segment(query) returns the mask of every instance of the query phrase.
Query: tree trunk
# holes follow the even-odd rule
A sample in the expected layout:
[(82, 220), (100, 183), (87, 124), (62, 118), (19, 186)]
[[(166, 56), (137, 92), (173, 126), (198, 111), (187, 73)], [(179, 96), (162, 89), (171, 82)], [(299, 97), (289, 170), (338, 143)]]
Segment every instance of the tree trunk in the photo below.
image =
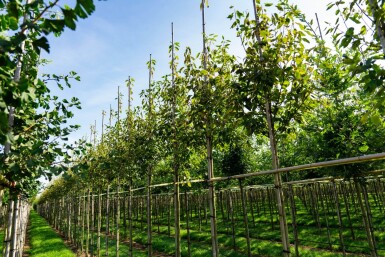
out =
[(88, 189), (87, 193), (87, 197), (86, 214), (86, 223), (87, 227), (86, 244), (86, 255), (87, 257), (89, 256), (90, 242), (90, 189)]
[(5, 233), (6, 236), (4, 241), (5, 241), (4, 249), (3, 251), (3, 255), (4, 257), (8, 257), (10, 255), (11, 249), (12, 231), (12, 223), (15, 205), (15, 201), (12, 198), (13, 195), (10, 193), (10, 198), (8, 204), (8, 216), (7, 225)]
[(152, 214), (151, 195), (151, 183), (152, 177), (151, 179), (152, 173), (152, 167), (150, 166), (148, 170), (147, 183), (147, 247), (148, 257), (152, 257)]
[[(287, 223), (282, 185), (282, 179), (280, 173), (276, 173), (274, 181), (275, 186), (277, 203), (279, 218), (280, 227), (282, 243), (283, 251), (283, 256), (290, 256), (290, 244), (289, 240)], [(271, 103), (268, 96), (266, 99), (267, 101), (265, 105), (266, 111), (266, 117), (268, 125), (269, 134), (270, 142), (270, 146), (273, 162), (272, 160), (273, 169), (278, 169), (279, 167), (278, 155), (276, 147), (276, 143), (274, 127), (273, 118), (272, 120)]]
[(250, 239), (249, 232), (248, 220), (247, 209), (245, 201), (245, 194), (241, 179), (239, 181), (240, 190), (242, 206), (244, 222), (245, 230), (247, 245), (247, 249), (248, 257), (250, 257), (252, 256), (251, 251)]
[(110, 202), (109, 195), (109, 191), (110, 187), (108, 184), (107, 188), (106, 199), (106, 224), (105, 237), (106, 247), (105, 245), (106, 253), (106, 257), (108, 257), (109, 253), (108, 250), (109, 252), (109, 237), (108, 239), (109, 235), (109, 200)]
[(180, 200), (179, 179), (179, 171), (176, 164), (174, 164), (174, 209), (175, 229), (175, 257), (180, 257), (181, 255), (181, 244), (180, 225)]
[(98, 201), (98, 210), (97, 227), (97, 256), (100, 257), (101, 237), (101, 216), (102, 200), (101, 191), (99, 188)]
[(16, 197), (15, 202), (13, 212), (11, 239), (11, 246), (10, 257), (16, 257), (17, 253), (18, 253), (17, 244), (17, 238), (18, 224), (19, 218), (20, 198), (18, 195), (17, 198)]
[(187, 191), (186, 190), (184, 195), (185, 197), (185, 203), (186, 221), (187, 236), (188, 252), (188, 257), (191, 257), (191, 245), (190, 234), (189, 217), (189, 212), (190, 208), (189, 205), (189, 201), (187, 193)]
[(337, 215), (338, 219), (339, 229), (339, 236), (342, 249), (343, 253), (343, 256), (346, 256), (346, 252), (344, 240), (343, 233), (343, 223), (340, 208), (339, 200), (338, 196), (338, 192), (337, 192), (335, 183), (333, 180), (332, 185), (332, 187), (334, 198)]
[[(209, 200), (210, 218), (211, 231), (212, 243), (212, 256), (215, 257), (219, 256), (218, 246), (217, 231), (216, 217), (215, 196), (215, 187), (213, 182), (209, 182), (209, 189), (208, 196)], [(207, 137), (207, 148), (208, 170), (208, 178), (209, 180), (213, 178), (214, 178), (213, 169), (212, 147), (212, 141), (210, 137)]]
[(133, 215), (132, 210), (133, 202), (132, 204), (133, 199), (132, 194), (132, 177), (130, 176), (129, 194), (128, 208), (129, 224), (129, 241), (130, 239), (129, 247), (130, 257), (133, 257), (133, 220)]
[(120, 179), (118, 178), (117, 192), (116, 196), (117, 196), (116, 216), (116, 257), (119, 257), (119, 250), (120, 244), (119, 246), (120, 234), (120, 198)]

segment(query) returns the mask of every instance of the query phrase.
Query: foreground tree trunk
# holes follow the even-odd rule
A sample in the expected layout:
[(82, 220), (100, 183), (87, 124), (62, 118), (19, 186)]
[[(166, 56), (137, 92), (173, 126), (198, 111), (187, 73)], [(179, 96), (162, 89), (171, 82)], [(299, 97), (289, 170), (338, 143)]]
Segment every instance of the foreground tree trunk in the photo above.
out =
[[(290, 245), (288, 233), (288, 229), (285, 208), (284, 197), (282, 187), (282, 179), (280, 173), (276, 173), (274, 180), (276, 195), (280, 226), (281, 236), (283, 251), (283, 256), (290, 256)], [(266, 117), (268, 125), (269, 134), (270, 142), (270, 147), (272, 155), (272, 161), (273, 169), (278, 169), (279, 167), (278, 152), (277, 154), (274, 126), (273, 119), (272, 121), (271, 102), (267, 96), (266, 109)]]

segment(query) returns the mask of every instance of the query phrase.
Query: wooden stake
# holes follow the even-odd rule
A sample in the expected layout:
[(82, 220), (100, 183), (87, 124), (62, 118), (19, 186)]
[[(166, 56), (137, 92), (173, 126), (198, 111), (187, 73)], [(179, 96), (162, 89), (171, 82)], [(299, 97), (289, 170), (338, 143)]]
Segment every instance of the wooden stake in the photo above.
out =
[(246, 208), (245, 197), (244, 189), (243, 186), (242, 181), (240, 178), (239, 183), (241, 199), (243, 214), (245, 230), (247, 245), (247, 249), (248, 257), (250, 257), (252, 256), (251, 251), (250, 239), (248, 222), (247, 207)]
[[(148, 257), (152, 257), (152, 218), (151, 197), (151, 191), (152, 171), (152, 164), (150, 163), (148, 167), (147, 182), (147, 234), (148, 238), (147, 243), (147, 247)], [(149, 122), (151, 122), (152, 114), (152, 108), (151, 103), (152, 105), (151, 94), (152, 72), (152, 57), (150, 54), (149, 71), (149, 102), (149, 112), (148, 114)], [(149, 125), (149, 135), (151, 140), (151, 136), (152, 132), (151, 131), (152, 129)]]
[(106, 224), (105, 237), (106, 247), (105, 245), (106, 251), (106, 257), (108, 257), (109, 253), (108, 246), (109, 240), (108, 236), (109, 238), (109, 200), (110, 202), (109, 195), (110, 185), (107, 185), (106, 200)]
[(102, 199), (101, 190), (99, 187), (98, 198), (98, 210), (97, 227), (97, 257), (100, 257), (101, 243), (101, 225), (102, 211), (101, 213), (102, 205)]
[(177, 155), (178, 148), (177, 141), (177, 132), (175, 116), (176, 116), (176, 97), (175, 74), (175, 69), (174, 64), (175, 66), (174, 45), (174, 27), (172, 22), (171, 26), (172, 42), (172, 46), (171, 57), (172, 61), (171, 65), (172, 71), (172, 78), (173, 100), (172, 108), (173, 130), (173, 158), (174, 180), (174, 211), (175, 233), (175, 257), (181, 257), (181, 250), (180, 219), (180, 215), (179, 182), (178, 156)]
[[(208, 186), (209, 186), (209, 190), (208, 197), (209, 201), (210, 217), (211, 232), (212, 242), (212, 256), (215, 257), (219, 256), (218, 242), (217, 235), (216, 213), (215, 200), (215, 188), (214, 183), (210, 182)], [(212, 140), (212, 134), (209, 130), (211, 126), (209, 116), (210, 114), (206, 113), (206, 139), (207, 151), (208, 173), (208, 180), (214, 178), (214, 172), (212, 152), (213, 151)], [(206, 42), (205, 19), (205, 0), (202, 0), (201, 4), (202, 16), (202, 23), (203, 45), (203, 66), (204, 70), (207, 70), (207, 53)], [(207, 88), (209, 86), (207, 82), (207, 75), (204, 79)]]
[(117, 191), (116, 198), (116, 225), (116, 257), (119, 257), (120, 237), (120, 200), (120, 178), (118, 177)]
[(188, 251), (188, 257), (191, 257), (191, 243), (190, 234), (189, 217), (189, 201), (187, 193), (187, 191), (185, 191), (184, 198), (185, 196), (185, 201), (184, 206), (185, 204), (186, 220), (187, 237)]
[(339, 236), (342, 249), (343, 253), (343, 256), (346, 256), (346, 251), (344, 242), (343, 231), (343, 226), (341, 214), (339, 200), (337, 191), (336, 186), (334, 181), (332, 181), (332, 187), (335, 204), (338, 219), (339, 229)]
[(88, 189), (87, 192), (87, 198), (86, 215), (87, 232), (86, 239), (86, 256), (88, 257), (89, 255), (90, 245), (89, 247), (90, 241), (90, 189)]
[(292, 220), (292, 224), (294, 236), (295, 253), (297, 257), (299, 257), (299, 248), (298, 250), (299, 245), (298, 232), (298, 227), (296, 219), (297, 212), (294, 198), (294, 194), (292, 185), (288, 185), (288, 191), (290, 203), (291, 214)]

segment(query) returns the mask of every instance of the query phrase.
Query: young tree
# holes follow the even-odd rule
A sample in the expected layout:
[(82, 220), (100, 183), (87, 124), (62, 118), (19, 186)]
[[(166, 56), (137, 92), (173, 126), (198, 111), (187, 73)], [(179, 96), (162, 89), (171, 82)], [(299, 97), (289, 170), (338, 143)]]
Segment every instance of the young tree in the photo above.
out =
[[(285, 131), (289, 124), (300, 119), (302, 113), (306, 108), (312, 88), (310, 77), (312, 70), (310, 63), (308, 50), (305, 46), (306, 38), (306, 28), (297, 25), (296, 20), (299, 10), (290, 6), (286, 0), (279, 1), (276, 7), (279, 12), (268, 15), (258, 0), (253, 0), (255, 20), (251, 20), (248, 13), (235, 12), (228, 17), (234, 20), (233, 25), (237, 30), (246, 51), (246, 56), (243, 63), (235, 66), (236, 72), (239, 77), (239, 83), (235, 84), (240, 105), (239, 111), (244, 121), (245, 127), (249, 129), (251, 133), (262, 133), (269, 136), (272, 156), (272, 168), (278, 170), (279, 166), (276, 133)], [(279, 211), (284, 257), (290, 254), (288, 234), (281, 185), (281, 174), (275, 174), (275, 181), (278, 207)]]

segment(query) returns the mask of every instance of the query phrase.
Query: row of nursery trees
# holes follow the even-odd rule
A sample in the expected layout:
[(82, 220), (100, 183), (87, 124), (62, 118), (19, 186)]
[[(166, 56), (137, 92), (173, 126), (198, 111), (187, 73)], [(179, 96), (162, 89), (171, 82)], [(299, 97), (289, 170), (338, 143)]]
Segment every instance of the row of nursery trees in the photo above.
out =
[[(48, 34), (59, 36), (66, 28), (75, 29), (78, 20), (88, 17), (95, 9), (93, 0), (77, 0), (74, 7), (60, 6), (61, 1), (28, 0), (24, 1), (0, 0), (1, 19), (0, 32), (0, 180), (3, 190), (1, 203), (8, 203), (8, 216), (1, 219), (7, 223), (5, 256), (13, 256), (21, 247), (15, 237), (17, 228), (22, 226), (20, 220), (21, 199), (36, 194), (39, 177), (44, 176), (48, 178), (70, 168), (68, 175), (76, 179), (77, 185), (92, 185), (91, 191), (104, 190), (109, 186), (135, 187), (168, 181), (188, 181), (192, 178), (211, 178), (215, 176), (236, 174), (279, 167), (382, 151), (381, 137), (383, 132), (383, 81), (385, 73), (381, 62), (384, 58), (385, 48), (383, 2), (374, 0), (354, 0), (347, 3), (339, 1), (328, 6), (338, 17), (335, 24), (328, 24), (325, 28), (309, 20), (294, 6), (283, 0), (275, 6), (254, 1), (254, 14), (233, 11), (229, 16), (245, 50), (245, 57), (241, 61), (228, 52), (230, 42), (223, 40), (218, 42), (215, 36), (207, 35), (203, 24), (203, 51), (195, 55), (188, 47), (184, 53), (183, 63), (179, 62), (177, 43), (170, 45), (171, 75), (166, 75), (159, 81), (153, 81), (155, 61), (149, 60), (149, 89), (142, 93), (143, 105), (122, 115), (120, 95), (118, 111), (111, 112), (109, 125), (98, 140), (95, 133), (92, 147), (86, 152), (81, 148), (62, 143), (77, 126), (66, 126), (67, 120), (73, 116), (70, 108), (81, 108), (77, 98), (66, 100), (53, 95), (50, 90), (51, 81), (60, 87), (70, 86), (71, 80), (80, 80), (76, 74), (39, 76), (37, 66), (47, 63), (39, 58), (41, 50), (49, 51)], [(42, 200), (57, 196), (72, 188), (65, 176), (44, 193)], [(346, 175), (375, 168), (371, 165), (363, 165), (345, 169)], [(215, 212), (215, 198), (211, 197), (211, 211)], [(128, 84), (130, 95), (133, 82), (130, 78)], [(203, 23), (205, 3), (201, 3)], [(280, 177), (276, 176), (275, 183), (280, 184)], [(66, 184), (65, 190), (55, 190)], [(214, 188), (209, 186), (212, 197)]]
[[(171, 36), (170, 55), (170, 74), (165, 75), (159, 80), (153, 81), (156, 63), (152, 56), (147, 63), (149, 71), (148, 89), (142, 92), (142, 105), (131, 109), (133, 78), (127, 79), (128, 95), (128, 109), (124, 115), (122, 108), (123, 95), (118, 88), (118, 110), (110, 110), (109, 117), (103, 111), (101, 134), (97, 135), (95, 125), (92, 130), (89, 148), (85, 154), (77, 154), (70, 166), (70, 171), (44, 191), (39, 200), (41, 203), (62, 197), (70, 193), (77, 193), (80, 187), (95, 193), (113, 189), (117, 191), (145, 187), (147, 196), (147, 213), (151, 213), (151, 194), (162, 192), (161, 188), (151, 189), (151, 185), (173, 182), (175, 195), (179, 197), (179, 184), (184, 183), (189, 186), (194, 179), (211, 179), (215, 176), (226, 176), (295, 165), (383, 152), (384, 144), (380, 138), (384, 137), (384, 83), (385, 25), (384, 2), (372, 0), (337, 1), (330, 3), (327, 8), (336, 15), (336, 22), (322, 25), (309, 19), (294, 5), (285, 0), (280, 0), (275, 5), (253, 0), (253, 13), (242, 12), (231, 7), (230, 19), (244, 50), (244, 59), (235, 58), (229, 51), (230, 42), (205, 32), (205, 16), (206, 0), (201, 3), (202, 16), (203, 50), (195, 54), (188, 46), (179, 58), (179, 44), (174, 42), (174, 31)], [(345, 166), (343, 170), (334, 168), (308, 172), (304, 175), (297, 173), (283, 177), (286, 181), (318, 177), (327, 175), (348, 177), (381, 167), (383, 165), (370, 163)], [(274, 183), (282, 236), (283, 252), (287, 254), (289, 245), (281, 185), (281, 176), (276, 174), (272, 180), (270, 176), (254, 178), (254, 184)], [(216, 233), (215, 210), (215, 187), (213, 183), (208, 183), (211, 233)], [(178, 234), (180, 205), (178, 197), (174, 197), (175, 233), (176, 242), (181, 239)], [(212, 236), (213, 257), (218, 255), (218, 243)], [(151, 236), (151, 221), (148, 221), (148, 229)], [(147, 243), (151, 254), (151, 237)]]

